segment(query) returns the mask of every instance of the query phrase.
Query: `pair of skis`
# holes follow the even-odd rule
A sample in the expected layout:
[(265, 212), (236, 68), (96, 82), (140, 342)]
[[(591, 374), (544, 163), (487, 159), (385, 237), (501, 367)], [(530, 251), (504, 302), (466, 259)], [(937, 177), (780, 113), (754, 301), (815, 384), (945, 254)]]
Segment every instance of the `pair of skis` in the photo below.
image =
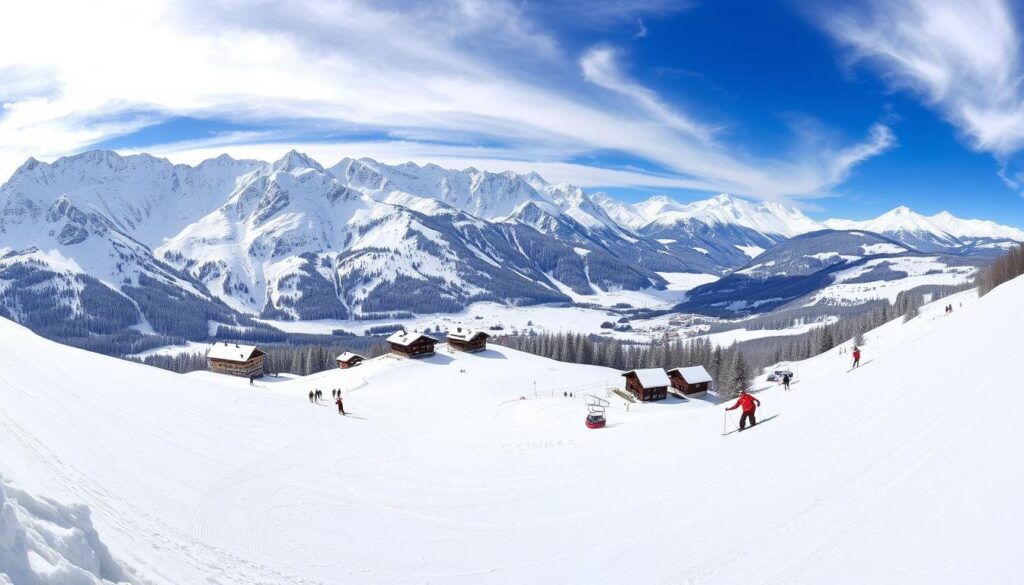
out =
[(847, 372), (848, 373), (849, 373), (866, 365), (872, 362), (874, 360), (869, 359), (858, 365), (850, 368)]
[[(743, 430), (748, 430), (757, 426), (759, 426), (779, 416), (779, 414), (775, 414), (765, 418), (757, 422), (757, 424), (752, 426), (747, 427)], [(722, 436), (727, 436), (741, 431), (738, 427), (732, 430), (722, 433)]]

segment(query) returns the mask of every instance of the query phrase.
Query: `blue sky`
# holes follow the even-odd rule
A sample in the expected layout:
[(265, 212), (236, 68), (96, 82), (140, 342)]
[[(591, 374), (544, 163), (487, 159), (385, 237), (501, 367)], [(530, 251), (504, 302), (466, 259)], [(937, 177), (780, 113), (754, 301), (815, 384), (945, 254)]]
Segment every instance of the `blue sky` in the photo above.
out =
[(1019, 152), (1024, 146), (1020, 11), (1002, 0), (904, 0), (820, 3), (797, 0), (567, 0), (562, 2), (458, 0), (379, 2), (308, 0), (301, 2), (112, 2), (103, 9), (55, 0), (15, 6), (0, 25), (0, 174), (5, 176), (30, 155), (44, 160), (96, 147), (160, 155), (187, 164), (223, 153), (272, 160), (294, 146), (329, 165), (344, 156), (367, 156), (388, 162), (436, 162), (445, 166), (540, 172), (550, 180), (568, 181), (634, 201), (664, 192), (686, 201), (723, 192), (799, 205), (813, 216), (864, 219), (904, 204), (928, 215), (942, 210), (1024, 226), (1024, 183)]

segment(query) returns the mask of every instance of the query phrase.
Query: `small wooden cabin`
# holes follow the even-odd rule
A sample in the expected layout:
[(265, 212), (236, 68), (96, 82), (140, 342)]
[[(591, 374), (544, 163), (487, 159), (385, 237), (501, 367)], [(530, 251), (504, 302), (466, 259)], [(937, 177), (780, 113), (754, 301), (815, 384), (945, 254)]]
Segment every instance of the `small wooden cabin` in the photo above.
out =
[(358, 365), (366, 359), (363, 356), (349, 352), (344, 352), (336, 357), (337, 364), (340, 369), (347, 369)]
[(420, 358), (434, 355), (434, 348), (438, 340), (425, 334), (401, 331), (393, 334), (387, 339), (391, 352), (397, 355), (412, 358)]
[(676, 368), (666, 371), (673, 388), (687, 396), (699, 395), (705, 393), (709, 388), (712, 378), (703, 366), (693, 366)]
[(626, 390), (639, 400), (644, 402), (662, 400), (667, 397), (667, 392), (670, 381), (664, 370), (660, 368), (645, 368), (622, 373), (626, 380)]
[(460, 351), (473, 353), (486, 350), (486, 344), (489, 334), (483, 331), (461, 327), (457, 327), (454, 331), (450, 331), (447, 336), (447, 341), (451, 350), (456, 351)]
[(207, 354), (208, 368), (214, 372), (245, 377), (263, 377), (264, 361), (265, 353), (254, 346), (223, 342), (218, 342), (213, 345)]

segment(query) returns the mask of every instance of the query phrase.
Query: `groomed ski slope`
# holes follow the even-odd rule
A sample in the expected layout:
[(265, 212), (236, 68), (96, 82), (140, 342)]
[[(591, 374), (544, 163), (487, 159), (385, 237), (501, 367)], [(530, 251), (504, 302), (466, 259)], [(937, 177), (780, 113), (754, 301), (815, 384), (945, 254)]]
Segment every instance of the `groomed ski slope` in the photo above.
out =
[[(380, 358), (354, 369), (248, 387), (249, 382), (205, 374), (180, 376), (52, 344), (7, 321), (0, 322), (0, 472), (28, 491), (91, 506), (94, 524), (114, 556), (156, 583), (608, 583), (840, 583), (1016, 583), (1024, 566), (1016, 535), (1024, 518), (1024, 463), (1015, 416), (1024, 406), (1021, 390), (1019, 332), (1024, 331), (1024, 279), (1016, 279), (979, 300), (971, 292), (927, 306), (911, 323), (892, 322), (867, 336), (862, 369), (847, 373), (849, 356), (834, 351), (795, 365), (799, 381), (788, 394), (774, 387), (759, 393), (765, 416), (779, 415), (756, 429), (723, 437), (723, 412), (707, 402), (668, 402), (624, 409), (613, 399), (608, 429), (586, 430), (584, 401), (561, 397), (519, 400), (539, 389), (616, 379), (616, 371), (554, 362), (501, 348), (476, 356), (441, 354), (423, 363)], [(310, 388), (345, 388), (352, 417), (340, 418), (331, 405), (311, 406), (305, 395)], [(949, 301), (956, 306), (952, 316), (941, 314)]]

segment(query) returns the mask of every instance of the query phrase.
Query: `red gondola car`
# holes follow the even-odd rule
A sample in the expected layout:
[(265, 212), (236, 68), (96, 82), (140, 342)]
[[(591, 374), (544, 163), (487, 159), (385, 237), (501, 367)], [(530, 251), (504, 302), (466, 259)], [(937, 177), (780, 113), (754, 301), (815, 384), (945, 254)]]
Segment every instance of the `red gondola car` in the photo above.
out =
[(595, 414), (591, 414), (586, 417), (585, 423), (588, 428), (592, 429), (596, 429), (605, 427), (606, 423), (606, 419), (603, 415)]

